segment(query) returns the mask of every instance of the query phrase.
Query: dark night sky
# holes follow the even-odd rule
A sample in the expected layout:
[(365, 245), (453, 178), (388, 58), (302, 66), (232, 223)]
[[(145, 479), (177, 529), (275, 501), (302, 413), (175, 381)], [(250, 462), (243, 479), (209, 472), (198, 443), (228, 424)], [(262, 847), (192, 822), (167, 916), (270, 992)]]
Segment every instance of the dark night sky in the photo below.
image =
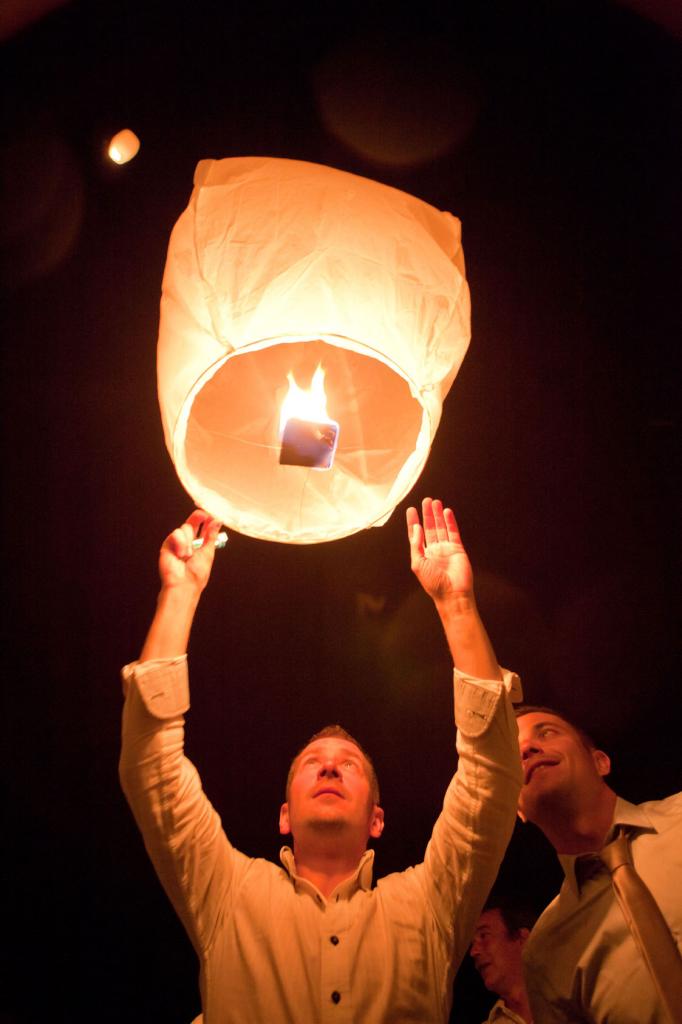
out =
[[(680, 52), (673, 28), (613, 2), (421, 3), (403, 15), (382, 4), (245, 5), (109, 1), (66, 4), (3, 43), (1, 284), (6, 298), (2, 355), (6, 653), (3, 780), (9, 855), (5, 886), (6, 977), (0, 987), (0, 1024), (52, 1021), (188, 1022), (198, 1009), (195, 956), (154, 878), (117, 783), (121, 664), (137, 656), (155, 600), (157, 544), (191, 508), (164, 447), (156, 396), (155, 353), (160, 285), (170, 227), (188, 201), (194, 165), (200, 158), (261, 154), (323, 162), (397, 186), (461, 217), (473, 305), (473, 342), (445, 407), (430, 459), (409, 503), (430, 492), (453, 503), (478, 574), (479, 601), (502, 663), (522, 673), (528, 699), (559, 705), (587, 724), (614, 759), (614, 788), (632, 800), (661, 796), (679, 787), (678, 601), (680, 514), (676, 436), (678, 336)], [(249, 854), (277, 855), (276, 818), (289, 756), (319, 725), (340, 719), (372, 751), (378, 768), (388, 825), (377, 855), (380, 874), (419, 861), (454, 763), (449, 659), (434, 614), (410, 574), (401, 507), (386, 526), (330, 544), (291, 548), (233, 535), (199, 611), (191, 651), (193, 691), (188, 748), (235, 844)], [(555, 890), (557, 868), (541, 836), (523, 829), (514, 841), (504, 879), (541, 903)], [(143, 148), (131, 165), (113, 169), (101, 156), (108, 135), (126, 125), (138, 132)], [(487, 997), (469, 969), (459, 983), (457, 1021), (479, 1022)]]

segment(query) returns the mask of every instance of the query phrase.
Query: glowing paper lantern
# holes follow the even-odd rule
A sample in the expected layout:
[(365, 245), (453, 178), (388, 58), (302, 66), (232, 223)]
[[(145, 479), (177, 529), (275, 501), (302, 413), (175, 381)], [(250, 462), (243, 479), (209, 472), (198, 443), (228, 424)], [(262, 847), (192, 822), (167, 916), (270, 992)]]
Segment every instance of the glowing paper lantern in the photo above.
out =
[(137, 154), (140, 148), (140, 139), (129, 129), (124, 129), (116, 134), (110, 141), (107, 152), (110, 159), (115, 163), (121, 165), (126, 163), (133, 159)]
[[(172, 232), (164, 277), (158, 355), (159, 397), (166, 442), (181, 482), (197, 504), (239, 532), (273, 541), (308, 543), (335, 539), (383, 522), (412, 487), (424, 466), (440, 419), (442, 403), (462, 362), (470, 336), (470, 310), (458, 220), (403, 192), (345, 172), (309, 163), (265, 157), (200, 161), (190, 202)], [(319, 420), (339, 425), (333, 464), (326, 470), (281, 463), (282, 441), (281, 408), (292, 386), (310, 390), (318, 366), (323, 370), (326, 405)], [(316, 418), (305, 410), (298, 414), (303, 420)]]

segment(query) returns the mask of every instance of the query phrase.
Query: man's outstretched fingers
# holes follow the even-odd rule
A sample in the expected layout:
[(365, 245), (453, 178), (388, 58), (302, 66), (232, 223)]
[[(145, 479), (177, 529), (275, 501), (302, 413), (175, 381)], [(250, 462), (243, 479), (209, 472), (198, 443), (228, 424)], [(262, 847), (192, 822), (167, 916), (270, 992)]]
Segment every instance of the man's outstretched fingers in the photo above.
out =
[(433, 507), (436, 538), (439, 542), (448, 540), (448, 531), (444, 514), (443, 505), (441, 499), (433, 499)]
[(456, 518), (452, 509), (450, 508), (444, 508), (444, 519), (447, 531), (447, 539), (451, 541), (461, 542), (460, 533)]
[(422, 504), (422, 514), (424, 535), (427, 546), (433, 543), (437, 540), (437, 535), (433, 503), (432, 498), (428, 497), (423, 499)]
[(419, 517), (419, 513), (415, 507), (409, 507), (406, 511), (406, 517), (408, 536), (408, 540), (411, 548), (412, 558), (423, 556), (424, 539)]

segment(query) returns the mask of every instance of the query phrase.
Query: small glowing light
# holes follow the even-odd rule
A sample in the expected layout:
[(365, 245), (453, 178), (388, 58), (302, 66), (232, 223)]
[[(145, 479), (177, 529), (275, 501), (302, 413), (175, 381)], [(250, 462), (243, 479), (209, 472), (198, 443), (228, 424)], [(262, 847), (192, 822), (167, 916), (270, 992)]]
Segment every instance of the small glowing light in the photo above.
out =
[(293, 465), (323, 470), (331, 468), (338, 441), (339, 424), (329, 418), (324, 387), (324, 371), (319, 364), (308, 389), (300, 388), (291, 372), (286, 375), (290, 386), (280, 412), (280, 435), (282, 443), (279, 462), (283, 465)]
[(124, 129), (116, 134), (111, 140), (108, 147), (108, 156), (114, 162), (120, 165), (127, 163), (136, 156), (140, 148), (140, 139), (129, 129)]

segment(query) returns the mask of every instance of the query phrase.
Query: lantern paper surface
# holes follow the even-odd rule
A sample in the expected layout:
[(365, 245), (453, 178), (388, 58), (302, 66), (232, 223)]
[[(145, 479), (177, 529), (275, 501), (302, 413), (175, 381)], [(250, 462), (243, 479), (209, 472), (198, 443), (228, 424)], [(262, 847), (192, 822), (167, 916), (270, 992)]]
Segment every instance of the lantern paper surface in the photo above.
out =
[[(172, 231), (164, 277), (158, 355), (159, 398), (166, 441), (179, 478), (196, 503), (234, 529), (251, 536), (280, 542), (309, 543), (335, 539), (385, 521), (423, 470), (440, 417), (442, 404), (464, 356), (470, 336), (470, 310), (458, 219), (394, 188), (325, 166), (283, 159), (232, 158), (199, 162), (190, 203)], [(280, 464), (281, 439), (279, 413), (292, 377), (305, 388), (322, 366), (328, 417), (340, 426), (333, 466), (327, 470)]]

